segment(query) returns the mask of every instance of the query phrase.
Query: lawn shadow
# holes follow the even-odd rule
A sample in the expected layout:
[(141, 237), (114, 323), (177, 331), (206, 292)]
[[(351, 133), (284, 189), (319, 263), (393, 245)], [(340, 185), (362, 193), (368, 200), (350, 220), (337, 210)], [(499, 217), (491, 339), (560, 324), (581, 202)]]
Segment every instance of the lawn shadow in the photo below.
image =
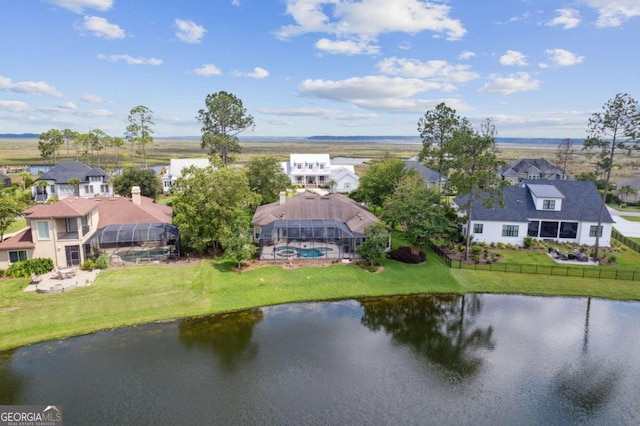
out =
[(220, 272), (231, 272), (233, 271), (233, 267), (237, 264), (231, 261), (213, 261), (215, 262), (211, 262), (213, 267)]

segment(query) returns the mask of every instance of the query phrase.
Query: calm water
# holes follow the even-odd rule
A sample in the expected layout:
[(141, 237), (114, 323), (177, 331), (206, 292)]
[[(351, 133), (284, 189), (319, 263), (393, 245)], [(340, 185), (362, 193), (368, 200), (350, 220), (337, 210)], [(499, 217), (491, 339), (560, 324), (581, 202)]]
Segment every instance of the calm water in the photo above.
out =
[(591, 299), (469, 295), (385, 298), (329, 303), (283, 305), (212, 317), (141, 326), (30, 346), (0, 354), (0, 404), (62, 404), (66, 424), (181, 424), (293, 424), (459, 424), (490, 425), (639, 424), (640, 415), (640, 304)]

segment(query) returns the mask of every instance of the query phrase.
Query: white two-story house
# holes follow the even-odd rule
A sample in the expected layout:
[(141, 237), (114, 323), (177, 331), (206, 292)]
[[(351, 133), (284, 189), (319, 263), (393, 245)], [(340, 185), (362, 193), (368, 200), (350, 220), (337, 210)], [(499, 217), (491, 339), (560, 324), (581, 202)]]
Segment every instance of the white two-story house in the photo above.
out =
[(359, 180), (352, 165), (336, 165), (332, 166), (329, 154), (291, 154), (289, 162), (282, 163), (282, 167), (291, 180), (291, 184), (300, 188), (309, 189), (326, 188), (334, 192), (350, 192), (358, 188)]

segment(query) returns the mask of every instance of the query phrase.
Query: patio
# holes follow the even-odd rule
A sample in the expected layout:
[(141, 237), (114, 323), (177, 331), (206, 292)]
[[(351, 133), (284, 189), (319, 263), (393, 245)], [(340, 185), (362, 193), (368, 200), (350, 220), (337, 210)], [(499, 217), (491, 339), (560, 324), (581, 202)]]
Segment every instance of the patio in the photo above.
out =
[(90, 286), (96, 278), (100, 270), (87, 271), (77, 270), (74, 275), (62, 272), (66, 278), (60, 278), (60, 272), (55, 269), (54, 270), (46, 274), (39, 276), (39, 282), (33, 282), (26, 287), (23, 291), (30, 291), (45, 294), (63, 293), (74, 288)]

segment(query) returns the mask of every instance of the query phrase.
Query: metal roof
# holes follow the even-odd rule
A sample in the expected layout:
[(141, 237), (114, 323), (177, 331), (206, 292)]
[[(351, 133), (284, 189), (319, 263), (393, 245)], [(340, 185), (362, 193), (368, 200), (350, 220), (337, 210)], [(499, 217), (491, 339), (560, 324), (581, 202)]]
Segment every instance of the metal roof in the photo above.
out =
[(561, 191), (552, 184), (526, 184), (530, 191), (535, 197), (540, 198), (565, 198)]

